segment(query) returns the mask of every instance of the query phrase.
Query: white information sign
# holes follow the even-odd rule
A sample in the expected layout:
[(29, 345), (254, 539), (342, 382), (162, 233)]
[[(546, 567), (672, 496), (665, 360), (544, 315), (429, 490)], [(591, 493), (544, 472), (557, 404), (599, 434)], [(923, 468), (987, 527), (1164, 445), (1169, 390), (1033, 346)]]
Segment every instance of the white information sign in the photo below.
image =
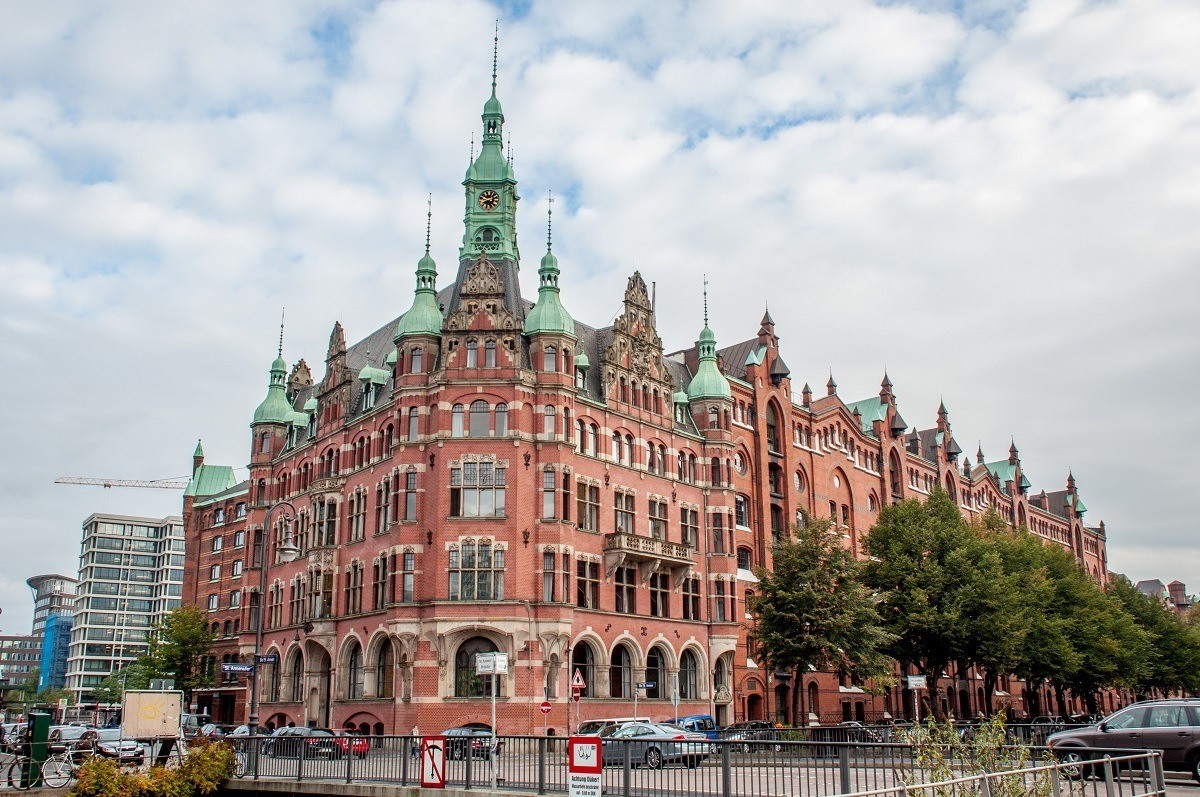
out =
[(162, 738), (177, 738), (181, 736), (181, 722), (183, 711), (183, 692), (174, 691), (126, 690), (123, 697), (122, 716), (122, 736), (126, 738), (139, 739)]
[(568, 742), (568, 797), (601, 797), (602, 787), (602, 740), (598, 737), (571, 737)]
[(911, 675), (907, 677), (907, 687), (910, 689), (923, 689), (927, 688), (927, 680), (925, 675)]
[(503, 675), (508, 673), (508, 657), (506, 653), (480, 653), (476, 655), (476, 675)]
[(422, 788), (444, 788), (446, 777), (446, 736), (428, 736), (421, 738), (420, 747), (421, 774), (420, 779)]

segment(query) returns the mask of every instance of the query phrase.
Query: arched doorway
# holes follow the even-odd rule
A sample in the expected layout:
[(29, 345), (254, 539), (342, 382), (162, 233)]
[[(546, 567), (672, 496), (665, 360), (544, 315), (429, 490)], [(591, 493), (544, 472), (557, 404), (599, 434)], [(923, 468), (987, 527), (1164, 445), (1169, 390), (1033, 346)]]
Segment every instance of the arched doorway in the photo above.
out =
[(305, 718), (308, 725), (318, 727), (328, 727), (330, 722), (331, 658), (327, 650), (314, 642), (309, 646), (310, 652), (308, 657), (309, 663), (310, 686), (305, 707)]
[(748, 695), (746, 699), (746, 720), (764, 720), (764, 714), (763, 698), (760, 694), (754, 693)]

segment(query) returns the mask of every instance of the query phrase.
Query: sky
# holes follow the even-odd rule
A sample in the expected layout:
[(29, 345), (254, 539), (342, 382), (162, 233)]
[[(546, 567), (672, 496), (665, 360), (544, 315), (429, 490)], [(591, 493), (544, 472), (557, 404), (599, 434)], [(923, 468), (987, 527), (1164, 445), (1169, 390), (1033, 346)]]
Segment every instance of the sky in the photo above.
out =
[(187, 477), (197, 438), (213, 464), (246, 465), (250, 417), (265, 391), (284, 306), (286, 359), (307, 358), (319, 378), (329, 331), (339, 319), (354, 342), (408, 309), (432, 195), (432, 250), (444, 286), (452, 276), (462, 233), (462, 180), (491, 83), (493, 25), (499, 24), (498, 86), (520, 187), (524, 294), (534, 296), (549, 190), (555, 192), (554, 239), (565, 307), (581, 322), (603, 327), (619, 312), (626, 280), (635, 268), (657, 286), (659, 330), (668, 352), (692, 345), (702, 325), (702, 278), (709, 278), (712, 326), (722, 346), (752, 337), (768, 301), (797, 391), (806, 380), (820, 392), (831, 370), (847, 402), (875, 395), (886, 367), (908, 423), (929, 428), (943, 399), (963, 449), (1001, 459), (1014, 439), (1035, 491), (1062, 489), (1072, 468), (1092, 523), (1107, 522), (1110, 568), (1135, 578), (1178, 579), (1200, 592), (1195, 503), (1200, 481), (1187, 441), (1200, 438), (1200, 413), (1175, 411), (1200, 396), (1200, 6), (1191, 0), (1047, 0), (571, 2), (90, 2), (5, 3), (0, 35), (0, 500), (0, 630), (28, 633), (33, 612), (26, 577), (77, 571), (81, 522), (92, 512), (161, 516), (181, 511), (179, 492), (54, 485), (57, 476), (150, 479)]

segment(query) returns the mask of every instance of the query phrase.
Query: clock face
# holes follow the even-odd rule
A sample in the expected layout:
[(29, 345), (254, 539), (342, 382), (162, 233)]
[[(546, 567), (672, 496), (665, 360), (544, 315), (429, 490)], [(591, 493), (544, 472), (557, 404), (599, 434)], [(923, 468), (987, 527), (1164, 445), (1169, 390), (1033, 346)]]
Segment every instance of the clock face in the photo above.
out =
[(500, 197), (498, 193), (492, 190), (487, 190), (479, 195), (478, 202), (481, 208), (485, 210), (493, 210), (498, 206)]

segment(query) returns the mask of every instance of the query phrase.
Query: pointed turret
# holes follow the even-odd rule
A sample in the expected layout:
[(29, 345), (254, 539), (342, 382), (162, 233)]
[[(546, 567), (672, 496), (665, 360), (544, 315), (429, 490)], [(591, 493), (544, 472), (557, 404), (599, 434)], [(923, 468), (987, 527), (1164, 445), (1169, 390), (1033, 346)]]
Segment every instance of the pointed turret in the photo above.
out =
[(830, 372), (830, 375), (826, 385), (827, 389), (827, 396), (831, 396), (836, 395), (837, 391), (837, 384), (833, 377), (832, 372)]
[(1010, 442), (1009, 456), (1008, 460), (1011, 464), (1015, 464), (1019, 462), (1019, 455), (1017, 447), (1015, 445), (1015, 439)]
[(803, 387), (802, 392), (802, 405), (808, 408), (811, 404), (812, 392), (810, 385), (806, 382)]
[(403, 338), (418, 335), (436, 336), (441, 333), (443, 318), (437, 303), (436, 292), (437, 271), (435, 262), (430, 253), (431, 209), (431, 196), (427, 205), (427, 224), (424, 256), (417, 263), (413, 305), (399, 320), (393, 340), (398, 344)]
[(731, 389), (728, 381), (719, 369), (717, 363), (715, 335), (708, 325), (707, 288), (705, 284), (704, 297), (704, 325), (697, 343), (699, 362), (696, 374), (688, 386), (688, 396), (690, 400), (713, 398), (731, 399)]
[(886, 369), (881, 384), (881, 389), (879, 395), (881, 400), (886, 403), (894, 403), (893, 385), (888, 375)]
[(193, 474), (195, 474), (203, 464), (205, 455), (203, 450), (201, 441), (198, 439), (196, 447), (193, 454)]
[(769, 311), (769, 308), (765, 308), (763, 317), (760, 323), (760, 329), (758, 333), (759, 336), (774, 336), (774, 329), (775, 323)]
[(553, 199), (552, 195), (548, 198), (547, 225), (547, 250), (541, 261), (539, 269), (539, 295), (536, 303), (526, 316), (524, 330), (527, 335), (550, 333), (565, 335), (575, 338), (575, 325), (573, 319), (561, 303), (560, 298), (558, 261), (552, 251), (552, 207)]
[[(271, 364), (267, 396), (254, 412), (252, 426), (260, 424), (284, 424), (290, 421), (292, 409), (287, 400), (285, 382), (287, 371), (287, 364), (280, 355)], [(342, 344), (344, 352), (344, 338)], [(331, 340), (331, 349), (334, 344)], [(340, 326), (334, 330), (340, 330)]]
[(984, 464), (984, 455), (981, 446), (981, 442), (977, 446), (976, 459), (978, 464)]

